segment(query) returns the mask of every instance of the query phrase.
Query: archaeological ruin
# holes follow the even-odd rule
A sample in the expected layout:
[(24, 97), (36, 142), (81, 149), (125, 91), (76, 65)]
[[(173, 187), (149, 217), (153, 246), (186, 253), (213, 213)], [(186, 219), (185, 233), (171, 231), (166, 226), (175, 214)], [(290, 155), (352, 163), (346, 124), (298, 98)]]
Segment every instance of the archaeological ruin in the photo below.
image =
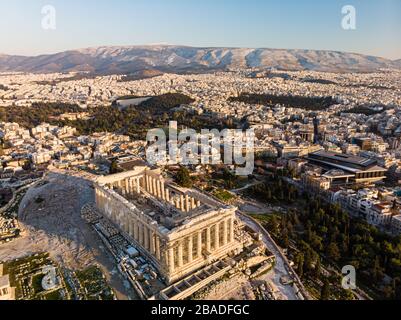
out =
[(153, 170), (148, 167), (142, 166), (129, 171), (99, 178), (95, 184), (97, 209), (120, 228), (121, 232), (128, 236), (142, 253), (146, 255), (165, 278), (167, 283), (173, 283), (185, 277), (202, 268), (241, 250), (242, 246), (234, 237), (235, 207), (226, 205), (215, 199), (195, 189), (182, 188), (166, 181), (158, 170)]

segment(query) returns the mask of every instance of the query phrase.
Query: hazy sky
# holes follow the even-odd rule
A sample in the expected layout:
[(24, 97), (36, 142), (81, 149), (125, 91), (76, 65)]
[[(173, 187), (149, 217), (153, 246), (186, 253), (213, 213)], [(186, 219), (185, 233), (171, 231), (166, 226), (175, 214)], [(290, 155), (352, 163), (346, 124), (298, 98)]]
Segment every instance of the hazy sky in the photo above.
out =
[[(71, 49), (103, 45), (129, 45), (161, 43), (201, 46), (258, 47), (281, 48), (318, 49), (358, 52), (401, 60), (401, 0), (159, 0), (0, 0), (0, 53), (30, 55), (56, 52)], [(346, 31), (341, 28), (342, 13), (340, 8), (349, 4), (355, 6), (357, 15), (356, 30)], [(56, 30), (44, 30), (41, 26), (43, 16), (41, 10), (44, 5), (53, 5), (56, 10)]]

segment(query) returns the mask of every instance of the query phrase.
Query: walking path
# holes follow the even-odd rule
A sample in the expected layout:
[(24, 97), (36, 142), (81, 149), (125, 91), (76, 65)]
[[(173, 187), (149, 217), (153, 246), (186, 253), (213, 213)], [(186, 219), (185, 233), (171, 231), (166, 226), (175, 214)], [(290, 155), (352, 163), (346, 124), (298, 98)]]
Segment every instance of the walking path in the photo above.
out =
[(262, 234), (264, 243), (269, 250), (274, 254), (276, 258), (276, 262), (274, 270), (275, 271), (275, 275), (272, 280), (273, 280), (274, 284), (279, 290), (282, 296), (283, 296), (289, 300), (298, 300), (300, 299), (297, 295), (293, 287), (289, 286), (283, 285), (280, 280), (283, 276), (294, 280), (302, 296), (306, 299), (311, 299), (310, 295), (304, 287), (301, 281), (298, 276), (290, 265), (288, 260), (282, 251), (274, 241), (269, 234), (257, 221), (243, 213), (238, 211), (237, 214), (241, 221), (245, 222), (244, 223), (255, 231)]

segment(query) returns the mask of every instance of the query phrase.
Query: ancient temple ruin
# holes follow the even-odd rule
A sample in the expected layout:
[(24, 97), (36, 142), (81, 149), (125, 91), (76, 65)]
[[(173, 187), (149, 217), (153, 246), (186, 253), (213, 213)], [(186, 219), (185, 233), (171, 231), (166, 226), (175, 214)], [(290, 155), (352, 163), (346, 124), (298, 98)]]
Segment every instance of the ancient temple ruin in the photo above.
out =
[(235, 207), (229, 206), (194, 189), (181, 188), (171, 183), (166, 182), (159, 171), (144, 167), (136, 167), (134, 170), (99, 178), (95, 184), (96, 194), (96, 205), (99, 211), (118, 226), (157, 267), (168, 283), (172, 283), (202, 268), (239, 250), (242, 246), (234, 238)]

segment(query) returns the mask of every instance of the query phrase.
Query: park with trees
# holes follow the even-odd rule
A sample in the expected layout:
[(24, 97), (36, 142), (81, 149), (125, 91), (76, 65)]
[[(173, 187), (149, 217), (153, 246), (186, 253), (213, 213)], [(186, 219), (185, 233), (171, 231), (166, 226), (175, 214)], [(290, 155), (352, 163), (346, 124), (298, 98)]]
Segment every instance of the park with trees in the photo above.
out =
[[(352, 293), (341, 288), (341, 269), (345, 266), (350, 265), (356, 269), (357, 279), (357, 285), (373, 298), (380, 299), (401, 299), (401, 236), (396, 237), (382, 232), (375, 227), (370, 225), (364, 220), (352, 218), (339, 207), (304, 193), (300, 194), (284, 181), (261, 184), (254, 187), (252, 193), (260, 200), (270, 203), (280, 204), (285, 208), (286, 213), (276, 213), (265, 215), (254, 215), (271, 234), (280, 246), (287, 251), (294, 264), (295, 269), (315, 298), (325, 299), (329, 297), (339, 299), (352, 299)], [(326, 280), (332, 285), (327, 287)]]

